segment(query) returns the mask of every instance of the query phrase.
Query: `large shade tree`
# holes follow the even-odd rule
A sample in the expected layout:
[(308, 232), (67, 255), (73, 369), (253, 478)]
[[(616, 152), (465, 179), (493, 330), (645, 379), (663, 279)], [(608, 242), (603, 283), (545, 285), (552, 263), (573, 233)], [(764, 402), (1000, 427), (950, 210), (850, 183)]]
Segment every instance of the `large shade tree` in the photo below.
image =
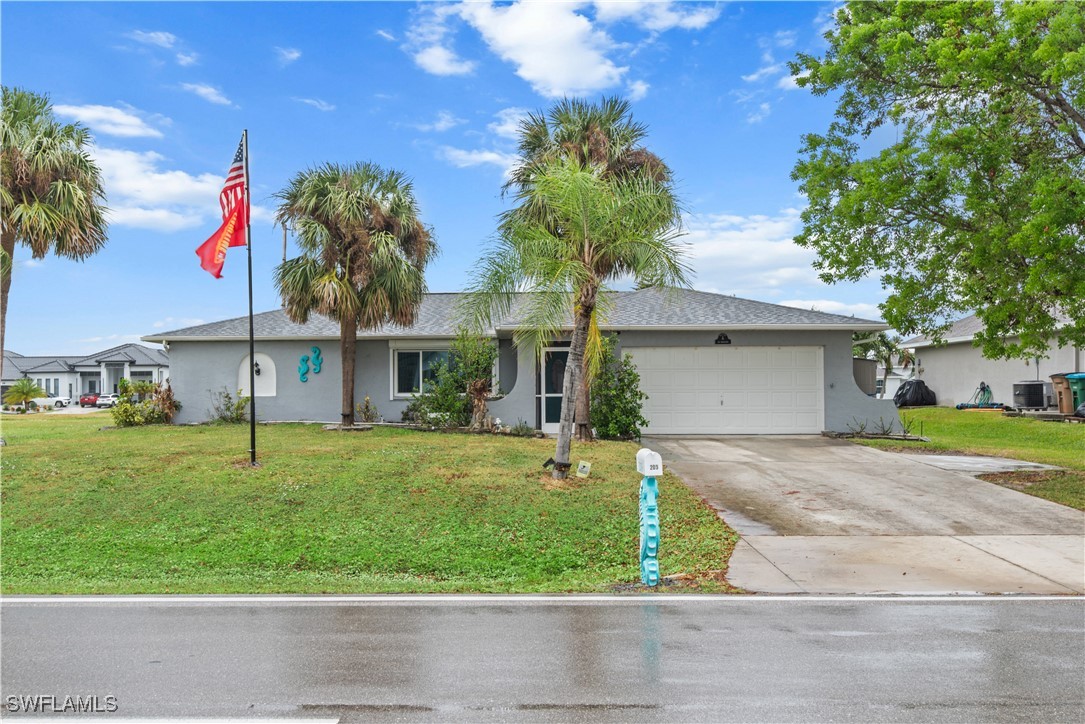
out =
[(81, 260), (99, 251), (106, 242), (105, 200), (100, 171), (88, 153), (91, 137), (82, 125), (61, 123), (55, 117), (48, 97), (25, 90), (3, 86), (0, 116), (0, 355), (4, 348), (8, 303), (16, 244), (27, 247), (33, 259), (41, 259), (51, 252), (66, 258)]
[(353, 425), (355, 365), (357, 332), (389, 323), (412, 325), (426, 289), (424, 270), (437, 251), (431, 230), (422, 223), (410, 181), (401, 173), (365, 162), (347, 166), (328, 164), (299, 173), (276, 195), (280, 202), (276, 219), (294, 231), (301, 254), (278, 265), (274, 278), (287, 315), (296, 322), (305, 323), (313, 311), (336, 320), (340, 324), (342, 372), (342, 425)]
[[(530, 112), (520, 123), (518, 148), (519, 160), (512, 170), (505, 188), (506, 193), (515, 193), (521, 204), (520, 215), (544, 224), (551, 223), (542, 199), (530, 193), (536, 181), (554, 162), (566, 160), (583, 169), (594, 169), (605, 179), (627, 179), (636, 176), (647, 177), (664, 185), (671, 180), (671, 171), (662, 160), (643, 145), (648, 128), (632, 118), (630, 102), (616, 97), (604, 97), (598, 103), (572, 98), (563, 99), (544, 112)], [(602, 355), (601, 346), (593, 342), (599, 337), (593, 335), (584, 359), (576, 392), (577, 437), (581, 439), (590, 438), (590, 383)], [(560, 226), (551, 226), (551, 232), (560, 237), (563, 232)], [(669, 192), (660, 198), (668, 198), (678, 206)], [(591, 321), (592, 329), (598, 329), (594, 315)]]
[(572, 324), (569, 353), (563, 384), (563, 398), (553, 474), (557, 478), (565, 478), (570, 462), (570, 449), (573, 433), (575, 392), (581, 381), (585, 351), (593, 341), (599, 346), (597, 319), (606, 312), (608, 282), (629, 277), (641, 284), (675, 287), (688, 285), (680, 244), (680, 217), (669, 185), (644, 172), (609, 178), (601, 167), (584, 167), (573, 159), (556, 159), (538, 170), (530, 186), (517, 194), (520, 205), (503, 215), (498, 241), (482, 261), (471, 284), (468, 305), (477, 326), (489, 325), (511, 313), (514, 303), (522, 320), (517, 332), (516, 344), (538, 350)]
[(850, 2), (835, 12), (836, 26), (825, 35), (829, 46), (821, 56), (802, 55), (790, 66), (798, 85), (834, 98), (837, 116), (824, 133), (806, 135), (793, 174), (809, 202), (796, 243), (816, 251), (822, 279), (829, 282), (879, 275), (890, 293), (882, 308), (885, 320), (900, 332), (940, 338), (952, 320), (973, 310), (985, 326), (976, 338), (987, 357), (1044, 355), (1053, 336), (1062, 344), (1085, 346), (1085, 4), (1078, 2), (893, 2)]

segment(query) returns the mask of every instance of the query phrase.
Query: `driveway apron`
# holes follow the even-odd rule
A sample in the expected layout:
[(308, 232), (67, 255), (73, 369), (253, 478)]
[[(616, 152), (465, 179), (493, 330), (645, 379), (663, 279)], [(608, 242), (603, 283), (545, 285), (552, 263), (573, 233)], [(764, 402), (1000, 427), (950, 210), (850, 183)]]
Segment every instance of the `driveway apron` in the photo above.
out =
[(728, 577), (731, 583), (751, 591), (770, 593), (942, 594), (996, 593), (1085, 594), (1085, 513), (977, 479), (959, 469), (944, 469), (915, 456), (903, 456), (820, 436), (730, 436), (722, 437), (654, 437), (644, 444), (662, 454), (664, 464), (704, 499), (742, 537), (731, 559)]

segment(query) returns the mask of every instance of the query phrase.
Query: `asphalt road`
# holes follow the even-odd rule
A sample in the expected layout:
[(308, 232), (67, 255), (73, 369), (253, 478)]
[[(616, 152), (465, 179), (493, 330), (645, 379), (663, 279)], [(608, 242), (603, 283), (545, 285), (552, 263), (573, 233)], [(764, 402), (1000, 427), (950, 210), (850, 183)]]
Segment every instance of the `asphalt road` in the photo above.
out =
[(556, 721), (627, 722), (656, 721), (1017, 721), (1080, 722), (1085, 720), (1085, 600), (1078, 598), (1018, 598), (906, 599), (698, 597), (397, 597), (147, 597), (82, 599), (5, 597), (0, 605), (0, 694), (9, 718), (11, 697), (42, 695), (115, 697), (117, 713), (88, 715), (98, 719), (121, 717), (279, 717), (366, 721)]

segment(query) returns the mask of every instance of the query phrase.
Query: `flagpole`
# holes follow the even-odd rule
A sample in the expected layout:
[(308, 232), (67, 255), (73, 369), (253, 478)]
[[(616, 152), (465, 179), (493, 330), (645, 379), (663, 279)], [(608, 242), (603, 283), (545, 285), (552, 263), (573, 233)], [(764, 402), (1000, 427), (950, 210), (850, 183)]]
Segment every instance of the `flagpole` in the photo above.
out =
[(255, 400), (255, 361), (254, 338), (253, 303), (251, 217), (248, 140), (247, 128), (243, 132), (244, 160), (244, 189), (246, 209), (246, 240), (248, 263), (249, 356), (250, 362), (249, 378), (250, 406), (250, 466), (254, 467), (258, 465), (256, 455), (256, 423)]

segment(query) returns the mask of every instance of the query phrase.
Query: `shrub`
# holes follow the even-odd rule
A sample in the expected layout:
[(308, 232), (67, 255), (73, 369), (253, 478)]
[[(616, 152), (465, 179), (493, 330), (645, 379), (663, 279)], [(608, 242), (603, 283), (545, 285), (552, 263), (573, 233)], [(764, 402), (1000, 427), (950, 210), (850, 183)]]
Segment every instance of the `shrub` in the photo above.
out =
[(381, 417), (377, 407), (372, 402), (370, 397), (367, 394), (364, 398), (364, 402), (360, 404), (356, 404), (356, 416), (363, 422), (369, 423), (379, 421)]
[(509, 434), (520, 437), (532, 437), (535, 435), (536, 431), (533, 426), (522, 419), (518, 418), (517, 424), (509, 428)]
[[(168, 424), (181, 406), (174, 397), (171, 387), (167, 384), (139, 383), (128, 387), (123, 379), (118, 385), (119, 390), (127, 390), (127, 392), (118, 392), (121, 396), (116, 404), (110, 411), (115, 424), (119, 427), (137, 426), (151, 424)], [(147, 392), (136, 392), (132, 389), (142, 385)], [(135, 400), (137, 394), (141, 396), (150, 395), (149, 399)]]
[(435, 379), (431, 387), (424, 393), (415, 393), (403, 414), (403, 421), (444, 428), (465, 427), (471, 420), (471, 403), (465, 393), (465, 385), (461, 376), (444, 363), (438, 363), (434, 368)]
[(640, 378), (629, 354), (618, 360), (614, 352), (615, 344), (613, 337), (602, 337), (603, 352), (599, 370), (591, 385), (591, 421), (600, 439), (639, 440), (641, 429), (649, 423), (643, 416), (643, 402), (648, 396), (639, 389)]
[(220, 391), (211, 394), (212, 406), (210, 413), (212, 422), (232, 424), (238, 424), (246, 422), (248, 418), (246, 411), (252, 397), (244, 396), (238, 389), (236, 401), (225, 387)]

